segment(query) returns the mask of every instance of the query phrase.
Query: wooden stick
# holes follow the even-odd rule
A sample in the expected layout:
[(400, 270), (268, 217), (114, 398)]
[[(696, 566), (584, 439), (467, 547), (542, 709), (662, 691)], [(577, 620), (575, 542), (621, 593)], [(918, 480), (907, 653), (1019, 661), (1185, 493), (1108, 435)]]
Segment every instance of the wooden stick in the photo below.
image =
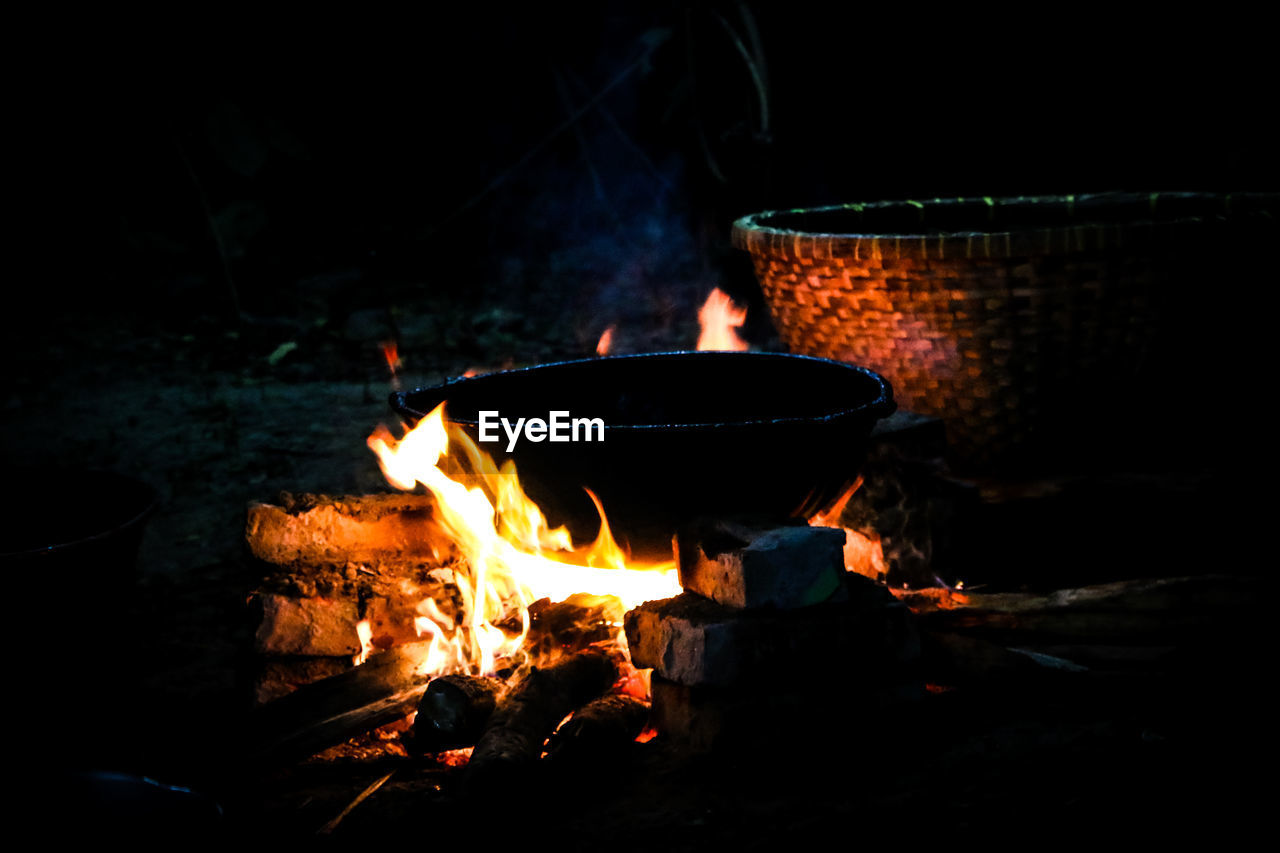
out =
[(432, 753), (475, 745), (492, 715), (505, 686), (497, 678), (456, 674), (434, 679), (430, 682), (419, 704), (409, 745), (412, 751), (419, 754)]
[(420, 673), (419, 668), (426, 658), (430, 643), (411, 644), (373, 655), (364, 664), (344, 673), (309, 684), (286, 696), (262, 706), (250, 716), (241, 741), (246, 745), (249, 760), (256, 765), (277, 765), (305, 758), (357, 735), (404, 717), (414, 710), (428, 686), (429, 676)]
[[(1018, 592), (1012, 593), (990, 593), (963, 591), (953, 591), (948, 609), (972, 609), (1011, 613), (1033, 612), (1074, 608), (1083, 609), (1091, 608), (1126, 611), (1164, 609), (1170, 604), (1188, 604), (1206, 599), (1218, 605), (1237, 601), (1250, 594), (1257, 585), (1256, 579), (1241, 576), (1206, 575), (1177, 578), (1136, 579), (1076, 588), (1063, 589), (1043, 594)], [(906, 592), (900, 597), (915, 609), (916, 597), (933, 599), (932, 590), (927, 589), (916, 592)]]
[(336, 816), (328, 822), (317, 831), (317, 835), (328, 835), (332, 833), (345, 817), (361, 803), (375, 792), (392, 777), (396, 770), (392, 770), (369, 785), (349, 804)]
[(1260, 581), (1247, 577), (1204, 576), (1155, 580), (1140, 580), (1058, 591), (1047, 595), (1016, 594), (968, 594), (952, 603), (952, 609), (926, 610), (917, 614), (920, 625), (929, 631), (965, 633), (1010, 645), (1119, 644), (1159, 645), (1222, 625), (1256, 606), (1262, 593)]
[(939, 679), (948, 684), (1025, 684), (1028, 678), (1051, 677), (1059, 673), (1080, 673), (1086, 669), (1064, 658), (1014, 650), (980, 638), (945, 632), (925, 632), (922, 636), (923, 657), (930, 678)]

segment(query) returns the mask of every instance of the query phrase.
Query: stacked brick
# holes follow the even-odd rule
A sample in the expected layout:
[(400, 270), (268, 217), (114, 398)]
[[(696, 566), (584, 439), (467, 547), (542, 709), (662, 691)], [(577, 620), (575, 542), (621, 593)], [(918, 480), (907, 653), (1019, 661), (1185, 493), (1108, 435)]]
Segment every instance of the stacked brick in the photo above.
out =
[(704, 751), (755, 739), (760, 733), (777, 731), (770, 722), (785, 717), (822, 724), (867, 720), (899, 701), (918, 695), (922, 688), (915, 671), (920, 645), (908, 611), (881, 585), (844, 570), (842, 530), (804, 526), (710, 521), (691, 524), (677, 534), (677, 549), (683, 593), (675, 598), (644, 604), (626, 614), (625, 625), (632, 661), (638, 668), (652, 668), (653, 719), (658, 730), (691, 749)]
[(429, 597), (448, 610), (455, 594), (451, 566), (457, 557), (434, 525), (429, 495), (393, 494), (345, 497), (282, 494), (278, 504), (255, 502), (248, 509), (246, 541), (251, 557), (263, 576), (251, 599), (257, 622), (254, 641), (259, 665), (253, 696), (258, 703), (269, 701), (307, 683), (350, 669), (361, 653), (390, 648), (419, 639), (414, 623), (419, 604)]

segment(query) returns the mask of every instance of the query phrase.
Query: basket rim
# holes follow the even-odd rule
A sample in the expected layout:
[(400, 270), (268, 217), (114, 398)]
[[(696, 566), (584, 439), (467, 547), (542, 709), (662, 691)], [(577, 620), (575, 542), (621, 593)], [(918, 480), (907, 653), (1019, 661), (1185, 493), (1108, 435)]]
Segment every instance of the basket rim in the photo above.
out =
[[(1272, 216), (1271, 211), (1280, 207), (1280, 193), (1149, 192), (1125, 192), (997, 197), (953, 197), (924, 200), (902, 199), (763, 211), (742, 216), (733, 223), (731, 238), (734, 247), (751, 251), (767, 249), (797, 257), (858, 256), (863, 253), (942, 258), (959, 254), (1004, 257), (1042, 251), (1082, 251), (1119, 245), (1129, 232), (1179, 226), (1238, 215)], [(962, 206), (990, 210), (989, 217), (994, 223), (1002, 207), (1054, 214), (1078, 221), (993, 228), (926, 230), (929, 211), (941, 209), (952, 214)], [(769, 224), (770, 219), (831, 214), (862, 216), (879, 211), (909, 212), (916, 209), (921, 229), (809, 230)], [(1098, 215), (1125, 207), (1141, 209), (1148, 215), (1108, 221)], [(1204, 212), (1186, 213), (1189, 204), (1205, 204)]]

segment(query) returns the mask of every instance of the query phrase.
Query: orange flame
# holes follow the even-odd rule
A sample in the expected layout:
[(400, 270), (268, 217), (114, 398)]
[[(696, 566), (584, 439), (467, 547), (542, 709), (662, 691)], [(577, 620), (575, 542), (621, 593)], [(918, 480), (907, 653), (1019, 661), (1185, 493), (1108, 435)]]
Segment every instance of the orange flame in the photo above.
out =
[(379, 345), (388, 366), (391, 376), (391, 383), (393, 388), (398, 390), (400, 386), (399, 378), (397, 372), (403, 365), (398, 353), (398, 345), (397, 341), (393, 339), (381, 341)]
[(614, 692), (644, 701), (649, 699), (651, 695), (651, 669), (636, 669), (629, 659), (619, 664), (620, 675), (613, 687)]
[(597, 344), (596, 351), (597, 355), (602, 356), (608, 355), (612, 348), (615, 326), (611, 325), (602, 333)]
[(848, 502), (863, 484), (864, 480), (860, 474), (853, 483), (826, 511), (817, 513), (810, 518), (808, 523), (812, 526), (838, 527)]
[(698, 350), (721, 350), (744, 351), (749, 348), (748, 344), (734, 331), (745, 323), (747, 312), (745, 308), (738, 308), (726, 293), (715, 287), (699, 311), (698, 317), (701, 332), (697, 345)]
[(361, 650), (353, 658), (353, 664), (358, 665), (364, 663), (372, 652), (374, 647), (373, 640), (372, 626), (369, 619), (362, 619), (356, 625), (356, 630), (357, 636), (361, 645)]
[(828, 510), (816, 514), (809, 519), (810, 526), (832, 527), (844, 530), (846, 537), (843, 551), (846, 570), (880, 581), (888, 572), (888, 566), (884, 556), (880, 537), (875, 532), (867, 533), (854, 530), (841, 524), (843, 513), (849, 501), (863, 483), (863, 478), (860, 474), (855, 481)]
[[(498, 467), (460, 428), (445, 424), (443, 403), (398, 440), (383, 426), (367, 439), (389, 483), (406, 491), (421, 483), (436, 497), (437, 522), (465, 556), (465, 568), (454, 571), (463, 611), (457, 619), (446, 616), (431, 599), (421, 603), (415, 625), (419, 635), (430, 638), (429, 653), (422, 670), (429, 673), (469, 672), (494, 673), (498, 661), (517, 658), (530, 625), (528, 605), (543, 596), (558, 602), (577, 592), (618, 596), (628, 610), (645, 601), (673, 596), (681, 592), (673, 562), (633, 566), (612, 536), (601, 503), (589, 493), (601, 516), (601, 527), (595, 542), (583, 551), (575, 551), (566, 528), (551, 528), (539, 508), (524, 493), (511, 460)], [(442, 464), (459, 472), (460, 482), (445, 474)], [(508, 632), (497, 625), (521, 624), (519, 632)]]
[(397, 370), (401, 365), (401, 361), (398, 354), (398, 343), (394, 340), (387, 340), (380, 343), (382, 351), (392, 375), (395, 376)]
[(844, 550), (845, 569), (878, 581), (883, 579), (889, 571), (884, 554), (880, 537), (874, 533), (863, 533), (845, 527), (846, 539)]

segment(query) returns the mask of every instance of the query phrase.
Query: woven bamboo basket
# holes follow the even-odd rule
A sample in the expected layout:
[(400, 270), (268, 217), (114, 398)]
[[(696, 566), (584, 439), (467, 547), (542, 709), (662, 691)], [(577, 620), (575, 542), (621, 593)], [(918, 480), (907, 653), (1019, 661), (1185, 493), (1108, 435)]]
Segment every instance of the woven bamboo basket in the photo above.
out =
[(901, 407), (945, 419), (953, 461), (987, 467), (1045, 449), (1046, 443), (1081, 434), (1081, 409), (1124, 404), (1127, 389), (1160, 369), (1161, 334), (1167, 344), (1185, 332), (1169, 326), (1206, 276), (1224, 275), (1223, 253), (1238, 259), (1239, 246), (1225, 247), (1222, 237), (1240, 220), (1269, 220), (1278, 196), (1267, 194), (1111, 193), (1097, 195), (882, 202), (753, 214), (735, 222), (733, 245), (748, 251), (780, 335), (791, 351), (864, 364), (890, 379)]

